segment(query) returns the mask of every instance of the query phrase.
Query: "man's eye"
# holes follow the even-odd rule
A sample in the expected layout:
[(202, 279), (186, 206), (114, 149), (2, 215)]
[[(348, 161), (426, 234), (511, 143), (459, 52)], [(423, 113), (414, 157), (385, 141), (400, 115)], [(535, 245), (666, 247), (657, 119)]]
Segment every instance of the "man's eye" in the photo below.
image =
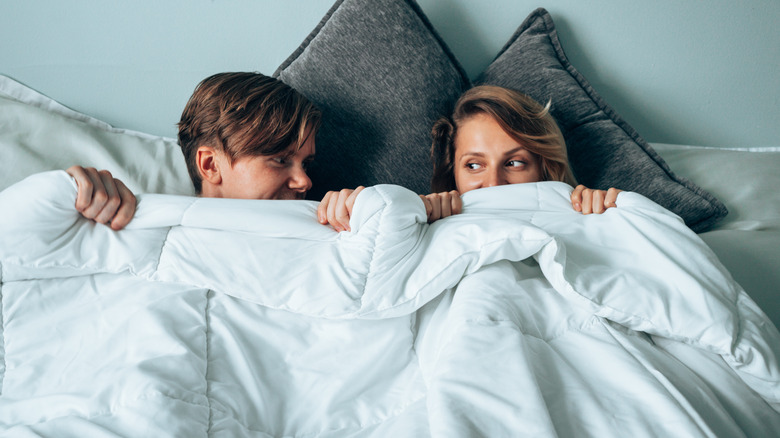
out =
[(273, 157), (273, 161), (278, 164), (283, 165), (287, 162), (286, 157)]

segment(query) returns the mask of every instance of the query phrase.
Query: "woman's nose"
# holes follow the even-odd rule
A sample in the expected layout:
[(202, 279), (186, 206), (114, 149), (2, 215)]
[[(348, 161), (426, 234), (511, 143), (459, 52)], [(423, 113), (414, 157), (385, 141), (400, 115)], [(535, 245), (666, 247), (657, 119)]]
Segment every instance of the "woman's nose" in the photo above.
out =
[(490, 187), (503, 185), (507, 184), (502, 174), (499, 170), (494, 167), (487, 172), (483, 183), (483, 187)]

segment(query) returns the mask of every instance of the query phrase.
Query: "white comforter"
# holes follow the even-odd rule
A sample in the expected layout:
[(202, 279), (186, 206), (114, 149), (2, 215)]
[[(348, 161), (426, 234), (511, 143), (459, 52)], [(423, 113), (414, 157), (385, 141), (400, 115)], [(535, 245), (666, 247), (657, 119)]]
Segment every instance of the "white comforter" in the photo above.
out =
[(349, 233), (338, 233), (315, 222), (316, 203), (304, 201), (249, 201), (142, 195), (135, 219), (121, 233), (82, 219), (75, 209), (75, 184), (63, 171), (35, 175), (0, 193), (0, 295), (2, 302), (0, 349), (0, 435), (73, 437), (344, 436), (769, 436), (780, 429), (780, 334), (724, 269), (710, 250), (674, 216), (636, 193), (620, 193), (617, 209), (589, 217), (573, 212), (567, 197), (572, 188), (560, 183), (525, 184), (473, 191), (464, 196), (465, 213), (428, 226), (418, 196), (397, 186), (373, 186), (359, 195)]

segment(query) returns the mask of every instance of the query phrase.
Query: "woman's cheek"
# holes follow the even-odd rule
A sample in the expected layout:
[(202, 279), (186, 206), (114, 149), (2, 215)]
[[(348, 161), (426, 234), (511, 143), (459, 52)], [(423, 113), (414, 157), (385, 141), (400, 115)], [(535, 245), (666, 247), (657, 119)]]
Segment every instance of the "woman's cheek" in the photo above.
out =
[(461, 195), (469, 191), (477, 189), (481, 187), (481, 181), (477, 179), (465, 178), (461, 178), (461, 180), (456, 182), (456, 187), (458, 191)]

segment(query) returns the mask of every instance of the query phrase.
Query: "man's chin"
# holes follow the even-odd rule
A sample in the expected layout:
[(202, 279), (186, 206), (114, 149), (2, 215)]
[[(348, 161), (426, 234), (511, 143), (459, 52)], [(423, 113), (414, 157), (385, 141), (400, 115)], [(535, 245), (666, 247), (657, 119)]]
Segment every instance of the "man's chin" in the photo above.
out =
[(279, 200), (301, 200), (305, 199), (305, 193), (291, 192), (284, 192), (286, 193), (281, 193), (274, 197), (274, 199)]

